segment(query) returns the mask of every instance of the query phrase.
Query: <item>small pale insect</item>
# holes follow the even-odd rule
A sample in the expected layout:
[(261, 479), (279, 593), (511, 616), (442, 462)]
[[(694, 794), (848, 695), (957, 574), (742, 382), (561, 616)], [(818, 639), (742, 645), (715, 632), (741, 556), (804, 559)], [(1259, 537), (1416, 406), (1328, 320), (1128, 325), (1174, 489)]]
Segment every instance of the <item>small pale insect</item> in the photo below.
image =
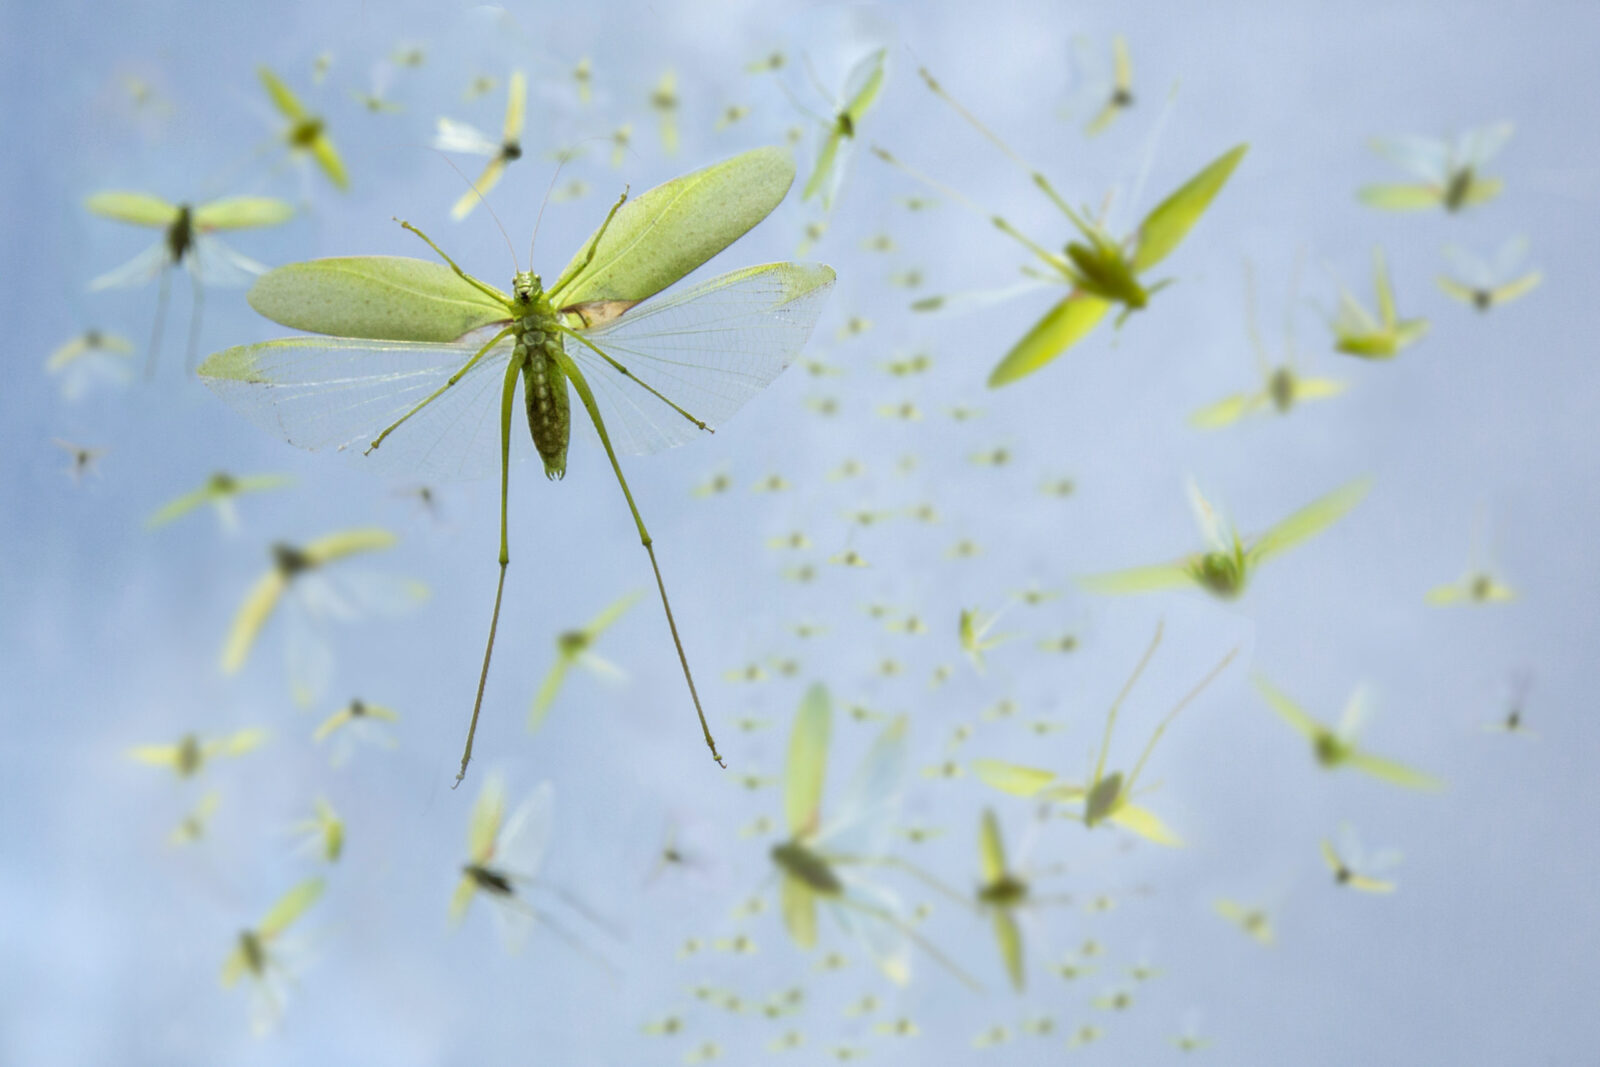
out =
[(299, 546), (280, 541), (271, 547), (272, 566), (251, 586), (234, 618), (221, 653), (221, 670), (229, 676), (243, 667), (264, 625), (283, 603), (287, 616), (284, 627), (287, 670), (292, 698), (303, 708), (319, 700), (333, 672), (332, 655), (320, 625), (326, 620), (349, 622), (367, 615), (393, 615), (411, 609), (428, 597), (427, 587), (420, 582), (349, 570), (343, 562), (354, 556), (390, 548), (398, 541), (393, 533), (379, 528), (359, 528), (326, 535)]
[[(860, 123), (881, 92), (886, 78), (888, 49), (880, 48), (861, 58), (847, 76), (842, 96), (835, 101), (835, 111), (831, 120), (816, 115), (802, 105), (795, 103), (819, 124), (822, 132), (815, 165), (802, 194), (803, 201), (818, 198), (824, 211), (830, 211), (839, 193)], [(826, 98), (829, 94), (818, 84), (818, 92)]]
[(513, 411), (521, 384), (530, 435), (550, 480), (566, 474), (573, 390), (597, 432), (657, 578), (657, 586), (708, 748), (717, 753), (694, 688), (649, 537), (616, 455), (657, 451), (684, 443), (730, 416), (781, 372), (807, 340), (835, 277), (826, 266), (778, 263), (734, 271), (665, 298), (650, 299), (738, 239), (781, 203), (794, 177), (793, 162), (781, 148), (755, 149), (663, 184), (635, 199), (621, 198), (549, 289), (533, 271), (517, 271), (510, 296), (467, 274), (415, 228), (446, 264), (396, 257), (345, 257), (294, 264), (265, 275), (249, 295), (254, 308), (276, 322), (320, 334), (227, 349), (208, 358), (201, 377), (239, 411), (298, 446), (360, 453), (372, 467), (391, 461), (414, 475), (464, 475), (498, 467), (500, 475), (500, 543), (497, 591), (461, 771), (464, 776), (488, 672), (509, 556), (507, 525)]
[(60, 438), (53, 438), (52, 443), (70, 455), (70, 461), (66, 471), (75, 482), (81, 482), (84, 477), (98, 472), (98, 461), (105, 455), (107, 450), (103, 448), (80, 445)]
[(122, 336), (91, 327), (54, 349), (44, 364), (46, 372), (59, 378), (62, 398), (73, 403), (97, 388), (125, 385), (131, 378), (129, 359), (136, 349), (133, 343)]
[(322, 895), (325, 883), (321, 877), (306, 880), (293, 887), (274, 904), (258, 926), (240, 931), (233, 949), (223, 964), (220, 981), (224, 989), (231, 988), (242, 978), (249, 979), (252, 991), (250, 1013), (252, 1030), (259, 1036), (271, 1030), (281, 1016), (288, 988), (294, 983), (281, 943), (284, 932), (302, 916)]
[(751, 110), (748, 105), (728, 105), (718, 118), (714, 128), (718, 132), (724, 131), (748, 117)]
[(744, 68), (747, 73), (774, 73), (784, 68), (787, 61), (785, 53), (780, 50), (775, 50), (761, 58), (746, 64)]
[(1049, 896), (1032, 893), (1029, 876), (1011, 867), (1008, 863), (999, 823), (992, 809), (984, 808), (979, 829), (980, 882), (976, 891), (978, 909), (989, 915), (1000, 955), (1013, 989), (1022, 991), (1026, 982), (1025, 947), (1018, 913), (1026, 909), (1054, 903), (1069, 903), (1071, 898), (1064, 895)]
[(1290, 283), (1291, 303), (1285, 317), (1284, 362), (1274, 365), (1270, 361), (1258, 327), (1255, 305), (1254, 271), (1246, 267), (1246, 320), (1261, 386), (1258, 391), (1233, 394), (1196, 412), (1189, 420), (1198, 429), (1215, 429), (1227, 426), (1250, 414), (1269, 412), (1288, 414), (1300, 401), (1333, 397), (1343, 392), (1345, 384), (1336, 380), (1303, 376), (1297, 369), (1293, 330), (1294, 295), (1298, 290), (1298, 262), (1295, 282)]
[(1327, 320), (1334, 337), (1334, 346), (1337, 351), (1365, 359), (1384, 360), (1392, 358), (1421, 339), (1428, 332), (1429, 324), (1425, 318), (1400, 319), (1381, 248), (1374, 248), (1374, 284), (1378, 310), (1375, 315), (1358, 302), (1351, 292), (1341, 286), (1338, 310)]
[(581, 666), (602, 679), (619, 681), (627, 677), (622, 670), (592, 650), (600, 635), (617, 622), (642, 597), (641, 593), (631, 592), (615, 601), (582, 627), (561, 632), (556, 639), (557, 658), (541, 685), (534, 699), (529, 720), (529, 732), (539, 729), (547, 717), (570, 668), (576, 665)]
[(1382, 894), (1393, 892), (1397, 886), (1393, 880), (1384, 876), (1400, 863), (1401, 855), (1398, 850), (1386, 849), (1368, 858), (1353, 827), (1348, 822), (1340, 823), (1334, 840), (1324, 838), (1321, 842), (1321, 856), (1331, 872), (1336, 885), (1364, 892)]
[(1438, 276), (1438, 285), (1447, 296), (1482, 312), (1520, 298), (1538, 286), (1543, 274), (1537, 269), (1522, 272), (1522, 263), (1528, 252), (1528, 240), (1522, 237), (1513, 237), (1503, 244), (1491, 260), (1486, 260), (1456, 246), (1445, 246), (1445, 256), (1453, 273)]
[(1054, 772), (990, 759), (976, 761), (973, 769), (982, 782), (1010, 794), (1050, 801), (1078, 802), (1082, 807), (1074, 817), (1090, 829), (1105, 821), (1160, 845), (1181, 846), (1182, 841), (1156, 814), (1133, 802), (1136, 787), (1146, 763), (1168, 726), (1232, 661), (1240, 649), (1232, 649), (1172, 709), (1157, 726), (1134, 767), (1125, 777), (1121, 771), (1106, 773), (1106, 761), (1119, 709), (1159, 646), (1163, 628), (1159, 623), (1152, 641), (1109, 710), (1100, 751), (1089, 779), (1082, 783), (1061, 783)]
[(576, 90), (579, 104), (586, 106), (593, 102), (593, 71), (591, 58), (586, 56), (580, 59), (573, 69), (572, 77)]
[(1089, 591), (1110, 594), (1144, 593), (1194, 584), (1221, 599), (1235, 599), (1245, 591), (1250, 576), (1259, 565), (1322, 531), (1353, 509), (1368, 493), (1372, 479), (1359, 479), (1318, 499), (1256, 536), (1246, 539), (1222, 519), (1191, 479), (1187, 487), (1191, 506), (1207, 547), (1170, 563), (1080, 578), (1078, 583)]
[(262, 66), (257, 69), (259, 78), (273, 104), (287, 123), (279, 135), (294, 159), (311, 159), (337, 189), (347, 191), (349, 183), (344, 162), (328, 133), (323, 118), (308, 112), (296, 94), (269, 68)]
[(499, 182), (509, 164), (521, 158), (523, 154), (521, 142), (526, 112), (526, 76), (520, 69), (510, 75), (507, 104), (499, 142), (470, 125), (445, 118), (439, 119), (433, 145), (442, 152), (467, 153), (491, 157), (471, 188), (458, 199), (451, 209), (451, 217), (459, 221), (467, 216)]
[(1513, 675), (1508, 709), (1504, 717), (1497, 721), (1483, 724), (1482, 729), (1486, 732), (1493, 732), (1524, 735), (1530, 737), (1537, 737), (1536, 733), (1527, 727), (1524, 716), (1527, 697), (1532, 684), (1532, 673), (1526, 670), (1521, 670)]
[(680, 102), (677, 92), (677, 74), (670, 68), (664, 71), (649, 97), (649, 104), (658, 116), (659, 132), (663, 153), (668, 156), (676, 155), (679, 147), (678, 112)]
[(1392, 211), (1415, 211), (1440, 207), (1451, 213), (1495, 199), (1503, 189), (1503, 179), (1483, 175), (1483, 168), (1497, 155), (1511, 137), (1514, 128), (1511, 122), (1500, 122), (1450, 138), (1438, 139), (1413, 136), (1371, 141), (1372, 150), (1413, 177), (1412, 183), (1367, 186), (1360, 190), (1359, 199), (1370, 206)]
[(206, 791), (195, 805), (169, 833), (168, 840), (169, 845), (178, 846), (196, 843), (204, 839), (210, 822), (220, 804), (220, 793), (215, 789)]
[[(954, 198), (1024, 247), (1044, 265), (1040, 277), (1069, 287), (1069, 292), (1013, 346), (988, 377), (990, 388), (1010, 384), (1040, 369), (1089, 334), (1115, 304), (1123, 307), (1116, 321), (1119, 327), (1131, 314), (1146, 307), (1151, 297), (1173, 280), (1147, 281), (1145, 275), (1169, 256), (1195, 226), (1245, 155), (1248, 146), (1240, 143), (1211, 162), (1149, 212), (1126, 238), (1119, 240), (1086, 210), (1073, 209), (1042, 173), (1030, 166), (923, 69), (919, 71), (928, 88), (1029, 175), (1030, 180), (1067, 218), (1079, 235), (1058, 254), (1028, 237), (1004, 217), (982, 209), (949, 188), (904, 165), (884, 149), (874, 147), (875, 155), (908, 175)], [(1008, 299), (1011, 292), (996, 295)]]
[(1084, 128), (1085, 135), (1094, 136), (1105, 131), (1121, 113), (1131, 108), (1134, 104), (1132, 64), (1125, 38), (1121, 34), (1112, 38), (1112, 62), (1108, 72), (1102, 55), (1086, 37), (1074, 40), (1077, 77), (1081, 87), (1073, 96), (1085, 98), (1086, 105), (1096, 109)]
[(619, 169), (622, 165), (631, 146), (632, 134), (632, 123), (624, 123), (615, 129), (610, 136), (612, 148), (610, 159), (610, 164), (613, 169)]
[(986, 672), (984, 654), (1017, 635), (1008, 633), (991, 636), (991, 632), (1004, 613), (1005, 607), (992, 613), (987, 613), (975, 608), (960, 610), (957, 631), (961, 649), (980, 675)]
[(204, 286), (244, 286), (268, 268), (231, 250), (213, 235), (220, 231), (268, 227), (284, 224), (294, 213), (294, 208), (284, 201), (263, 197), (230, 197), (197, 204), (173, 203), (149, 194), (124, 191), (109, 191), (92, 194), (84, 204), (90, 213), (127, 224), (162, 230), (162, 238), (125, 264), (92, 280), (90, 291), (140, 286), (159, 276), (160, 282), (156, 314), (146, 364), (146, 375), (153, 373), (155, 357), (160, 348), (171, 270), (181, 266), (189, 273), (193, 292), (187, 364), (191, 369), (199, 336)]
[(169, 768), (180, 780), (197, 776), (211, 760), (222, 757), (233, 758), (244, 755), (256, 749), (268, 739), (269, 733), (263, 728), (247, 728), (226, 736), (204, 739), (193, 733), (186, 734), (175, 744), (140, 745), (128, 750), (127, 757), (141, 763)]
[(884, 862), (884, 846), (897, 812), (905, 761), (907, 719), (898, 716), (874, 741), (844, 793), (836, 816), (824, 822), (821, 803), (831, 731), (831, 703), (826, 689), (819, 684), (809, 687), (794, 720), (784, 777), (784, 816), (789, 838), (771, 849), (770, 856), (780, 876), (779, 899), (784, 925), (795, 944), (809, 951), (817, 942), (817, 907), (827, 905), (843, 928), (857, 940), (891, 981), (904, 985), (910, 974), (906, 943), (914, 943), (961, 980), (977, 988), (974, 982), (904, 921), (896, 895), (863, 877), (862, 866)]
[(350, 95), (371, 114), (396, 114), (405, 110), (400, 104), (388, 98), (388, 93), (393, 84), (395, 73), (394, 67), (387, 63), (379, 62), (372, 65), (369, 75), (369, 87), (365, 93), (352, 89)]
[(1357, 741), (1367, 716), (1368, 703), (1364, 691), (1358, 688), (1349, 699), (1336, 727), (1331, 727), (1315, 719), (1288, 696), (1258, 674), (1255, 678), (1256, 686), (1273, 710), (1287, 723), (1310, 742), (1314, 756), (1319, 765), (1328, 770), (1349, 767), (1390, 783), (1412, 789), (1441, 790), (1444, 784), (1439, 779), (1387, 758), (1378, 756), (1358, 746)]
[(1262, 906), (1245, 904), (1230, 898), (1219, 898), (1213, 902), (1213, 909), (1217, 915), (1231, 923), (1260, 944), (1269, 948), (1276, 943), (1276, 930), (1271, 913)]
[(336, 863), (342, 855), (345, 842), (345, 825), (343, 820), (325, 798), (318, 797), (314, 802), (313, 814), (308, 818), (297, 822), (291, 827), (291, 832), (301, 838), (300, 851), (318, 856), (325, 862), (331, 864)]
[(332, 764), (336, 767), (342, 766), (348, 759), (357, 743), (392, 749), (398, 744), (391, 727), (399, 720), (399, 714), (390, 708), (357, 699), (353, 699), (322, 722), (313, 733), (313, 741), (319, 745), (331, 739)]
[(1425, 598), (1427, 603), (1436, 606), (1465, 605), (1481, 605), (1510, 602), (1517, 598), (1516, 590), (1497, 577), (1488, 565), (1482, 545), (1485, 520), (1481, 512), (1473, 527), (1468, 566), (1464, 574), (1455, 582), (1435, 587), (1428, 591)]
[(246, 493), (268, 491), (287, 487), (293, 483), (293, 478), (287, 475), (271, 474), (248, 476), (236, 476), (223, 471), (212, 473), (202, 486), (174, 498), (148, 517), (145, 522), (147, 530), (162, 527), (204, 505), (209, 505), (216, 514), (218, 522), (226, 530), (233, 533), (238, 527), (238, 518), (234, 502), (236, 497)]

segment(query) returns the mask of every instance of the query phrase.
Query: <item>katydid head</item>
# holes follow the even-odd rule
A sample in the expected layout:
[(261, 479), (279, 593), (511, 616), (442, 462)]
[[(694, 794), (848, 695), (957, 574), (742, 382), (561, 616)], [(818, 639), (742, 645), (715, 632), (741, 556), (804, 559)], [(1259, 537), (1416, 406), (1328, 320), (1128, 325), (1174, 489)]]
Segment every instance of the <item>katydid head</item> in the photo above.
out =
[(519, 270), (514, 275), (512, 286), (514, 300), (521, 317), (532, 311), (545, 296), (541, 277), (531, 270), (525, 271)]
[(311, 149), (324, 130), (324, 121), (319, 117), (308, 117), (298, 121), (291, 127), (286, 136), (287, 142), (292, 148), (306, 150)]

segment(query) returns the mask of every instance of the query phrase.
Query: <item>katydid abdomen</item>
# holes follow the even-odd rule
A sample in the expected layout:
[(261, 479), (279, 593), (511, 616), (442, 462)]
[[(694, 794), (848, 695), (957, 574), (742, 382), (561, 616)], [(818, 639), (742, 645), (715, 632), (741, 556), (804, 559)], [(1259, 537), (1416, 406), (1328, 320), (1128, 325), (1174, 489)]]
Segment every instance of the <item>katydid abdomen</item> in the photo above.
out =
[(535, 445), (543, 461), (548, 479), (560, 479), (564, 477), (570, 434), (570, 401), (566, 378), (556, 359), (561, 343), (558, 334), (540, 329), (534, 315), (524, 319), (517, 336), (514, 358), (521, 362), (528, 425)]

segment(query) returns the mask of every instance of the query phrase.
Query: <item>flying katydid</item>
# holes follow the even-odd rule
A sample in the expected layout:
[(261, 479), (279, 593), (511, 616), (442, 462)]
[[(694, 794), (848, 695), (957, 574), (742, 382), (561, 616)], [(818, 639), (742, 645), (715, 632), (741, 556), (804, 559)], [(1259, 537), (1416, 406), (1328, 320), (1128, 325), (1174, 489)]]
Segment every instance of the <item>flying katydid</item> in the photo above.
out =
[(1106, 773), (1106, 760), (1119, 709), (1154, 654), (1162, 638), (1162, 628), (1159, 624), (1150, 644), (1109, 710), (1101, 748), (1091, 776), (1085, 783), (1058, 783), (1055, 772), (991, 759), (977, 760), (973, 770), (983, 782), (1006, 793), (1055, 801), (1081, 802), (1082, 808), (1077, 817), (1090, 829), (1103, 822), (1112, 823), (1160, 845), (1177, 846), (1183, 843), (1156, 814), (1132, 802), (1140, 774), (1164, 732), (1181, 711), (1203, 691), (1239, 653), (1236, 646), (1180, 700), (1156, 728), (1135, 766), (1125, 777), (1121, 771)]
[(1372, 140), (1372, 149), (1417, 179), (1416, 183), (1375, 185), (1361, 188), (1359, 198), (1370, 206), (1393, 211), (1412, 211), (1440, 207), (1453, 214), (1468, 206), (1482, 204), (1500, 195), (1504, 180), (1483, 176), (1482, 169), (1501, 149), (1514, 132), (1511, 122), (1500, 122), (1447, 139), (1412, 137)]
[(989, 375), (990, 388), (1010, 384), (1038, 370), (1088, 334), (1115, 304), (1123, 305), (1116, 322), (1119, 327), (1130, 314), (1146, 307), (1152, 294), (1172, 283), (1170, 278), (1150, 283), (1142, 277), (1175, 250), (1212, 202), (1247, 151), (1247, 144), (1239, 144), (1212, 161), (1148, 213), (1129, 236), (1118, 241), (1100, 221), (1072, 207), (1041, 172), (1028, 166), (1010, 147), (947, 92), (924, 68), (918, 71), (931, 91), (956, 109), (963, 118), (1028, 174), (1033, 184), (1065, 214), (1082, 239), (1067, 242), (1063, 254), (1054, 253), (1022, 233), (1003, 216), (987, 213), (953, 190), (901, 163), (885, 150), (874, 147), (874, 155), (986, 217), (1000, 231), (1023, 245), (1047, 267), (1040, 277), (1067, 285), (1071, 290), (1016, 343)]
[(93, 279), (90, 291), (140, 286), (159, 274), (160, 286), (156, 315), (146, 365), (146, 375), (153, 373), (155, 356), (160, 346), (171, 268), (182, 265), (188, 272), (194, 288), (187, 361), (191, 367), (200, 326), (203, 285), (242, 286), (267, 268), (235, 252), (212, 236), (215, 231), (276, 226), (290, 219), (295, 209), (285, 201), (262, 197), (228, 197), (199, 204), (173, 203), (149, 194), (124, 191), (106, 191), (91, 195), (84, 205), (90, 213), (124, 223), (163, 230), (162, 239), (119, 268)]
[(1206, 549), (1169, 563), (1080, 578), (1081, 586), (1096, 593), (1119, 594), (1147, 592), (1195, 584), (1224, 600), (1241, 596), (1255, 567), (1330, 526), (1357, 505), (1370, 489), (1370, 479), (1360, 479), (1317, 499), (1259, 535), (1246, 540), (1225, 524), (1191, 479), (1188, 487), (1191, 505), (1206, 542)]
[(438, 120), (434, 146), (444, 152), (464, 152), (492, 157), (472, 187), (457, 200), (451, 211), (452, 219), (463, 220), (499, 181), (509, 163), (520, 159), (523, 153), (520, 140), (525, 120), (526, 80), (524, 73), (519, 70), (511, 74), (501, 140), (497, 142), (470, 125), (443, 118)]
[[(1199, 410), (1190, 417), (1191, 425), (1201, 429), (1215, 429), (1225, 427), (1254, 412), (1270, 410), (1287, 415), (1300, 401), (1338, 396), (1344, 389), (1344, 383), (1336, 380), (1301, 376), (1295, 366), (1295, 347), (1293, 341), (1292, 312), (1286, 317), (1285, 338), (1285, 363), (1270, 367), (1256, 320), (1253, 273), (1247, 269), (1246, 289), (1247, 301), (1247, 324), (1263, 387), (1255, 393), (1237, 393)], [(1291, 285), (1291, 293), (1299, 287)]]
[(557, 659), (543, 681), (535, 698), (529, 722), (531, 730), (536, 730), (546, 718), (570, 667), (579, 663), (599, 676), (613, 678), (625, 677), (620, 669), (591, 650), (602, 633), (617, 621), (638, 600), (640, 593), (632, 592), (615, 601), (584, 627), (561, 632), (557, 638)]
[[(278, 323), (328, 336), (296, 337), (216, 352), (201, 369), (202, 379), (240, 412), (301, 447), (359, 451), (371, 461), (409, 465), (412, 474), (464, 474), (495, 462), (500, 471), (500, 577), (461, 768), (464, 777), (481, 705), (510, 555), (506, 514), (514, 401), (521, 378), (530, 434), (550, 480), (564, 477), (571, 425), (569, 385), (596, 429), (651, 563), (684, 674), (712, 757), (721, 762), (695, 690), (650, 539), (616, 455), (672, 448), (721, 423), (777, 376), (806, 342), (836, 275), (827, 266), (776, 262), (730, 272), (667, 297), (649, 300), (742, 236), (782, 201), (794, 179), (794, 163), (782, 148), (757, 149), (673, 180), (631, 200), (623, 195), (548, 290), (533, 271), (517, 271), (509, 295), (467, 274), (415, 227), (401, 223), (431, 246), (445, 264), (400, 257), (346, 257), (292, 264), (265, 275), (248, 296), (255, 309)], [(497, 424), (477, 417), (497, 401)]]
[(1377, 306), (1376, 317), (1358, 302), (1348, 290), (1341, 287), (1338, 311), (1328, 320), (1335, 337), (1335, 349), (1340, 352), (1367, 359), (1389, 359), (1422, 338), (1430, 326), (1426, 319), (1403, 319), (1399, 317), (1381, 248), (1374, 249), (1374, 283)]
[[(831, 120), (816, 116), (795, 100), (796, 105), (819, 122), (824, 131), (813, 171), (803, 191), (802, 199), (819, 198), (824, 211), (830, 210), (839, 192), (847, 162), (847, 156), (841, 156), (841, 149), (848, 151), (856, 136), (857, 125), (881, 92), (886, 75), (887, 48), (879, 48), (858, 61), (847, 77), (843, 95)], [(830, 95), (819, 85), (818, 90), (825, 96)]]
[(1514, 237), (1503, 244), (1490, 262), (1454, 246), (1447, 246), (1444, 251), (1454, 271), (1453, 275), (1440, 275), (1437, 280), (1440, 288), (1447, 295), (1482, 312), (1519, 298), (1538, 286), (1543, 276), (1538, 269), (1519, 274), (1519, 269), (1528, 249), (1527, 238)]
[(324, 120), (307, 112), (299, 99), (275, 73), (264, 66), (257, 69), (259, 77), (274, 105), (289, 124), (280, 136), (293, 155), (299, 157), (309, 155), (335, 187), (342, 191), (348, 191), (348, 175), (342, 159), (327, 132)]
[(1409, 788), (1431, 790), (1443, 788), (1443, 783), (1434, 777), (1392, 760), (1374, 755), (1357, 745), (1357, 738), (1365, 717), (1366, 704), (1363, 691), (1359, 689), (1351, 696), (1337, 726), (1332, 728), (1315, 719), (1287, 695), (1258, 674), (1255, 682), (1264, 699), (1283, 720), (1311, 742), (1314, 756), (1321, 766), (1330, 770), (1348, 766), (1393, 784)]

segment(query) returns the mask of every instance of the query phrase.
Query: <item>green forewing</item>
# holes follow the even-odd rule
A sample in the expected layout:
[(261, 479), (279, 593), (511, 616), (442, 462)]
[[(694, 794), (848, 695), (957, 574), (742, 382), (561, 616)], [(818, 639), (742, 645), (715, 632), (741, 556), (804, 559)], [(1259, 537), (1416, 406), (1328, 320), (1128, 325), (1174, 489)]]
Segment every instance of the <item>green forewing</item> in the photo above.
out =
[(169, 226), (176, 218), (179, 210), (177, 206), (156, 196), (141, 193), (121, 191), (108, 191), (91, 195), (86, 202), (86, 207), (91, 213), (131, 224), (155, 227)]
[(786, 764), (784, 805), (787, 828), (791, 834), (798, 836), (814, 832), (817, 828), (831, 724), (831, 713), (827, 689), (819, 683), (809, 688), (796, 715)]
[(1326, 528), (1353, 509), (1366, 495), (1372, 484), (1371, 478), (1363, 478), (1338, 489), (1315, 501), (1291, 515), (1267, 531), (1252, 545), (1249, 553), (1252, 562), (1258, 562), (1286, 549)]
[(1003, 844), (997, 819), (991, 809), (986, 808), (983, 813), (980, 828), (980, 855), (982, 878), (986, 884), (992, 884), (1005, 876), (1006, 868)]
[(406, 257), (364, 256), (327, 258), (285, 265), (263, 274), (248, 293), (248, 302), (262, 315), (290, 328), (342, 337), (427, 342), (449, 342), (478, 327), (509, 319), (509, 307), (475, 288), (442, 264)]
[(1138, 244), (1131, 263), (1135, 272), (1141, 272), (1157, 264), (1175, 249), (1198, 220), (1225, 183), (1247, 150), (1248, 145), (1240, 144), (1222, 155), (1197, 174), (1149, 213), (1139, 227)]
[(761, 221), (782, 201), (794, 179), (795, 165), (787, 150), (770, 147), (751, 151), (664, 183), (625, 203), (606, 226), (589, 263), (583, 266), (593, 235), (581, 245), (551, 292), (561, 307), (618, 302), (626, 307), (661, 291), (709, 260)]
[(991, 373), (987, 384), (992, 388), (1008, 384), (1033, 372), (1052, 360), (1094, 328), (1109, 309), (1109, 302), (1082, 292), (1074, 292), (1055, 306), (1017, 343)]
[(194, 225), (201, 230), (234, 229), (274, 226), (283, 223), (294, 215), (294, 207), (286, 201), (268, 197), (228, 197), (199, 205), (194, 212)]

